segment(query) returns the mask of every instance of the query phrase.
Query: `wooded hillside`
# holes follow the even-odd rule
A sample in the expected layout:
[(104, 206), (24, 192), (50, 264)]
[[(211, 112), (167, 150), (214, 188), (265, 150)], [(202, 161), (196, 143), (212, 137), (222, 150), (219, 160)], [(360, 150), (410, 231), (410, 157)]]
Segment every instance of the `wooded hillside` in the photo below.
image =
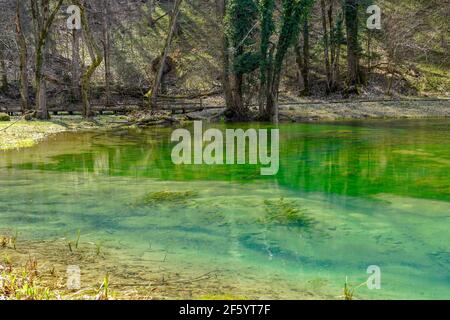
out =
[[(92, 102), (108, 105), (138, 101), (141, 108), (158, 109), (161, 97), (186, 97), (210, 96), (213, 103), (227, 105), (227, 117), (232, 120), (247, 120), (256, 116), (250, 112), (250, 105), (258, 106), (260, 119), (278, 122), (278, 102), (283, 99), (301, 99), (309, 97), (334, 100), (356, 96), (375, 98), (415, 96), (448, 96), (450, 61), (449, 56), (450, 0), (403, 0), (399, 1), (343, 0), (128, 0), (39, 0), (33, 1), (1, 0), (0, 35), (0, 105), (19, 103), (24, 114), (34, 109), (33, 116), (43, 119), (49, 118), (48, 107), (56, 105), (79, 105), (86, 119), (96, 115), (91, 109)], [(369, 30), (367, 26), (367, 8), (374, 3), (381, 8), (381, 29)], [(67, 20), (75, 11), (66, 12), (72, 4), (80, 8), (80, 29), (67, 28)]]

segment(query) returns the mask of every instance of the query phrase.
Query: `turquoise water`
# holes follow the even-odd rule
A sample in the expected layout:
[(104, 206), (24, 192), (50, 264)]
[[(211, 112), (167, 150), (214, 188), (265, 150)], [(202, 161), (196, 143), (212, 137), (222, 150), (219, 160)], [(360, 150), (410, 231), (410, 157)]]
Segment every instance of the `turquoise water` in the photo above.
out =
[[(0, 230), (18, 230), (23, 238), (47, 240), (73, 236), (81, 229), (83, 241), (111, 246), (124, 254), (117, 258), (117, 264), (138, 264), (152, 270), (154, 259), (162, 260), (171, 271), (199, 275), (212, 270), (218, 273), (220, 292), (258, 298), (340, 298), (346, 277), (356, 285), (368, 280), (367, 268), (374, 264), (381, 268), (381, 290), (370, 290), (363, 285), (356, 294), (359, 298), (450, 299), (450, 120), (429, 120), (425, 121), (381, 121), (326, 124), (292, 124), (280, 126), (280, 172), (274, 177), (260, 177), (259, 166), (245, 165), (223, 166), (176, 166), (172, 164), (170, 135), (173, 129), (163, 128), (58, 135), (33, 148), (0, 153)], [(306, 222), (269, 219), (271, 212), (283, 213), (284, 207), (306, 216)], [(161, 194), (173, 197), (165, 201), (156, 197)], [(226, 126), (214, 125), (222, 130)]]

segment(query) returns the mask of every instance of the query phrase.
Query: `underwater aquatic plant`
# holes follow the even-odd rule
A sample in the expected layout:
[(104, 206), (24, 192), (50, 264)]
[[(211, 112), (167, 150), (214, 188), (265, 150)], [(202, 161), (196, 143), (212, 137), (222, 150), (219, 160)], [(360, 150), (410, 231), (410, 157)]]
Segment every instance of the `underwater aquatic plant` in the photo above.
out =
[(282, 198), (276, 201), (272, 201), (268, 200), (264, 201), (266, 214), (261, 222), (266, 223), (274, 223), (278, 224), (295, 226), (305, 228), (311, 227), (314, 223), (314, 219), (308, 216), (307, 210), (301, 208), (297, 208), (292, 202), (284, 201), (286, 199)]
[(168, 191), (161, 191), (157, 192), (153, 192), (148, 194), (144, 197), (143, 202), (146, 205), (156, 205), (160, 203), (176, 203), (174, 204), (182, 203), (194, 197), (198, 196), (198, 193), (193, 191), (184, 191), (180, 192)]
[(75, 241), (69, 240), (68, 242), (67, 240), (67, 245), (71, 253), (73, 252), (73, 248), (74, 246), (76, 250), (77, 249), (79, 248), (80, 239), (81, 235), (81, 231), (79, 230), (78, 229), (77, 234)]
[(77, 232), (77, 237), (75, 243), (75, 248), (78, 249), (80, 239), (81, 235), (81, 231), (79, 229)]
[(102, 244), (101, 242), (97, 242), (96, 244), (95, 242), (96, 252), (96, 256), (100, 256), (102, 248)]

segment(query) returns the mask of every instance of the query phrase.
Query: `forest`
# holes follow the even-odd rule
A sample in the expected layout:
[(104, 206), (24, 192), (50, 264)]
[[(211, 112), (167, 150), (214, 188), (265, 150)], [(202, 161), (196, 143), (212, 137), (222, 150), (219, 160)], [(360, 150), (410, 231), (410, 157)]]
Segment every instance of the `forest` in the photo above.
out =
[[(450, 219), (450, 0), (0, 0), (0, 306), (6, 300), (290, 300), (295, 313), (304, 309), (295, 300), (441, 300), (450, 298)], [(164, 307), (163, 313), (192, 312), (181, 301), (178, 309), (164, 303), (151, 305), (146, 311)]]
[[(61, 1), (2, 1), (0, 46), (1, 86), (0, 106), (40, 119), (49, 119), (51, 110), (81, 111), (86, 120), (96, 115), (96, 106), (124, 109), (131, 106), (139, 110), (158, 110), (176, 102), (196, 105), (200, 99), (202, 105), (226, 106), (225, 117), (231, 121), (247, 121), (252, 119), (279, 122), (279, 102), (355, 99), (397, 99), (416, 97), (447, 97), (449, 84), (449, 2), (445, 0), (372, 1), (368, 0), (284, 0), (256, 1), (252, 0), (180, 1)], [(380, 9), (377, 28), (369, 28), (372, 12), (367, 9), (374, 5)]]

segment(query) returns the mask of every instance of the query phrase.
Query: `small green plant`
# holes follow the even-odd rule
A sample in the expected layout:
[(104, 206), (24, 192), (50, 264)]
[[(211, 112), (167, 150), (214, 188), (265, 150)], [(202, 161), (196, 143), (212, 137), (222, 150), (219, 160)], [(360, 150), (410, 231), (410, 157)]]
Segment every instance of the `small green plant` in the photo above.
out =
[(0, 113), (0, 122), (9, 122), (11, 120), (9, 115), (5, 113)]
[(4, 236), (1, 236), (0, 239), (0, 247), (2, 248), (6, 248), (8, 246), (9, 242), (10, 242), (8, 237)]
[(77, 237), (75, 243), (75, 248), (78, 249), (79, 245), (79, 243), (81, 235), (81, 231), (79, 229), (77, 232)]
[(0, 274), (0, 300), (9, 300), (13, 299), (20, 300), (48, 300), (54, 298), (54, 295), (51, 290), (38, 284), (39, 279), (37, 276), (38, 273), (37, 268), (37, 261), (31, 257), (23, 269), (15, 269), (11, 266), (5, 269), (4, 265)]
[(11, 237), (11, 243), (13, 246), (14, 250), (16, 250), (16, 245), (19, 233), (17, 230), (16, 231), (13, 237)]
[(99, 256), (100, 256), (101, 252), (102, 244), (101, 242), (97, 242), (95, 245), (96, 247), (96, 255)]
[(74, 248), (77, 249), (79, 248), (80, 239), (81, 235), (81, 231), (79, 230), (78, 229), (77, 234), (75, 241), (69, 240), (67, 241), (67, 245), (70, 252), (72, 253), (74, 250)]
[(349, 284), (348, 279), (348, 277), (346, 277), (346, 280), (344, 286), (343, 292), (343, 296), (344, 300), (354, 300), (354, 298), (356, 290), (363, 286), (367, 284), (367, 281), (357, 286), (353, 286)]
[(344, 300), (353, 300), (354, 293), (354, 289), (351, 289), (349, 286), (348, 282), (348, 278), (346, 278), (346, 281), (344, 285), (344, 292), (343, 290), (344, 296)]
[(12, 265), (12, 260), (10, 256), (6, 255), (5, 254), (3, 258), (3, 262), (7, 267), (11, 267)]
[(102, 284), (99, 289), (98, 292), (96, 299), (99, 300), (109, 300), (109, 275), (106, 275), (104, 279)]

